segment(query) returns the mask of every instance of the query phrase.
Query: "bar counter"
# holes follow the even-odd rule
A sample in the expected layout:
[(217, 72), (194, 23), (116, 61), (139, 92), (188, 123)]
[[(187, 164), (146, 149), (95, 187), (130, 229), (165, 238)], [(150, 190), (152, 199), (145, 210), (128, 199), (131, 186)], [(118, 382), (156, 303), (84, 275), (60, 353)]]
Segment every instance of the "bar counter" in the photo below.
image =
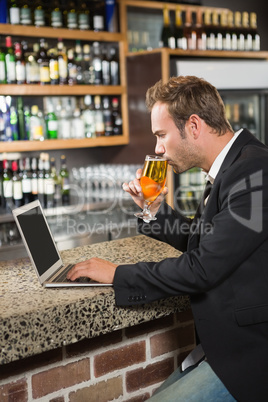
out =
[[(182, 312), (190, 309), (189, 299), (185, 296), (171, 298), (146, 305), (130, 308), (116, 307), (113, 287), (71, 288), (47, 289), (42, 287), (28, 258), (23, 259), (0, 262), (0, 335), (1, 365), (61, 347), (65, 345), (70, 345), (87, 338), (91, 338), (166, 316), (176, 312)], [(139, 261), (159, 261), (167, 257), (178, 257), (181, 253), (165, 243), (141, 235), (133, 237), (90, 245), (67, 250), (61, 253), (64, 263), (79, 262), (94, 256), (106, 259), (119, 264), (135, 263)]]

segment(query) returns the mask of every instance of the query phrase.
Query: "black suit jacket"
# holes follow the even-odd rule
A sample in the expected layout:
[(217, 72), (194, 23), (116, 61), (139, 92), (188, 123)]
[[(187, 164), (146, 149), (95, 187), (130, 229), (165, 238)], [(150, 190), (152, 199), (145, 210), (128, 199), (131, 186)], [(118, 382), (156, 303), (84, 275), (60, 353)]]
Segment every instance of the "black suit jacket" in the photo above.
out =
[(137, 264), (120, 266), (116, 270), (114, 282), (116, 301), (118, 305), (134, 305), (176, 295), (189, 294), (197, 332), (209, 363), (235, 399), (241, 401), (256, 402), (267, 401), (268, 395), (268, 148), (244, 129), (231, 147), (216, 178), (206, 206), (200, 218), (196, 218), (192, 221), (180, 215), (164, 204), (154, 223), (141, 225), (141, 232), (170, 244), (184, 252), (180, 258), (167, 258), (160, 262), (141, 262)]

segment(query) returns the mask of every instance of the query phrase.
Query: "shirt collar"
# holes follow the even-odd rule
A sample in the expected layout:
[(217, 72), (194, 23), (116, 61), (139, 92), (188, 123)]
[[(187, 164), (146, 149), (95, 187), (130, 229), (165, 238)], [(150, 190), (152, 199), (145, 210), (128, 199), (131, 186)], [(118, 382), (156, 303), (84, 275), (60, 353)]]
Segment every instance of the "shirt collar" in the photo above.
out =
[(230, 149), (232, 145), (243, 130), (244, 129), (240, 129), (240, 130), (236, 132), (233, 136), (233, 137), (226, 145), (218, 155), (214, 161), (209, 171), (206, 176), (206, 181), (209, 181), (213, 184), (218, 173), (224, 160)]

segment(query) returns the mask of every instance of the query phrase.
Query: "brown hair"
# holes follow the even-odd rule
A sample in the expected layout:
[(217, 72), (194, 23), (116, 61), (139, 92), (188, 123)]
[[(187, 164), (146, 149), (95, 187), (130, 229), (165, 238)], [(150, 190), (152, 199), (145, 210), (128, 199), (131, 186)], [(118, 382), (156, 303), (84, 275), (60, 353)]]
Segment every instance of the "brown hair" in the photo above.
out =
[(177, 77), (171, 77), (167, 83), (163, 83), (161, 79), (155, 85), (148, 89), (146, 95), (146, 106), (150, 112), (157, 101), (167, 104), (168, 110), (171, 117), (183, 136), (185, 124), (191, 115), (195, 114), (205, 121), (206, 124), (213, 129), (213, 131), (219, 135), (223, 135), (228, 131), (234, 132), (226, 117), (224, 104), (216, 88), (208, 82), (203, 79), (193, 76), (181, 76)]

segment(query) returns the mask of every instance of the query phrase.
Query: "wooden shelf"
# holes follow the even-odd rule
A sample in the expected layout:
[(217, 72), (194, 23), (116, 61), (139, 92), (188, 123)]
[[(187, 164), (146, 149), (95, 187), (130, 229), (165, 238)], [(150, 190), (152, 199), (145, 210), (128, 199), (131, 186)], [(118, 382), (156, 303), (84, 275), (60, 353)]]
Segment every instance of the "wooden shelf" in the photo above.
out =
[(58, 139), (54, 140), (34, 141), (25, 141), (3, 142), (0, 143), (1, 153), (6, 152), (23, 152), (40, 151), (62, 149), (70, 149), (81, 148), (98, 147), (111, 146), (124, 145), (128, 143), (128, 136), (119, 135), (121, 136), (101, 137), (94, 138), (76, 139)]
[(32, 85), (28, 84), (24, 85), (10, 84), (0, 84), (0, 91), (1, 95), (20, 96), (51, 96), (55, 95), (60, 96), (69, 95), (84, 95), (88, 94), (95, 95), (121, 95), (126, 92), (126, 88), (121, 86), (107, 86), (85, 85), (73, 85), (75, 86), (67, 85)]
[(208, 50), (187, 50), (175, 49), (164, 48), (160, 48), (147, 51), (127, 52), (128, 57), (140, 55), (145, 54), (151, 54), (160, 52), (168, 56), (187, 57), (195, 57), (202, 58), (200, 57), (209, 58), (234, 58), (257, 59), (264, 59), (264, 60), (268, 59), (268, 51), (260, 51), (256, 52), (252, 51), (230, 51)]
[(124, 40), (124, 35), (120, 33), (112, 33), (103, 31), (99, 32), (92, 31), (88, 30), (84, 30), (60, 28), (42, 27), (28, 26), (18, 25), (4, 24), (0, 24), (0, 34), (6, 35), (19, 36), (34, 37), (43, 38), (59, 38), (71, 40), (96, 41), (119, 42)]
[(219, 7), (214, 7), (202, 6), (173, 3), (162, 2), (158, 1), (149, 1), (129, 0), (117, 0), (118, 3), (120, 3), (125, 6), (132, 6), (136, 8), (143, 8), (154, 9), (163, 10), (164, 6), (167, 6), (170, 10), (174, 10), (177, 8), (176, 7), (180, 6), (181, 10), (184, 11), (188, 9), (192, 9), (211, 10), (227, 11), (230, 9)]

